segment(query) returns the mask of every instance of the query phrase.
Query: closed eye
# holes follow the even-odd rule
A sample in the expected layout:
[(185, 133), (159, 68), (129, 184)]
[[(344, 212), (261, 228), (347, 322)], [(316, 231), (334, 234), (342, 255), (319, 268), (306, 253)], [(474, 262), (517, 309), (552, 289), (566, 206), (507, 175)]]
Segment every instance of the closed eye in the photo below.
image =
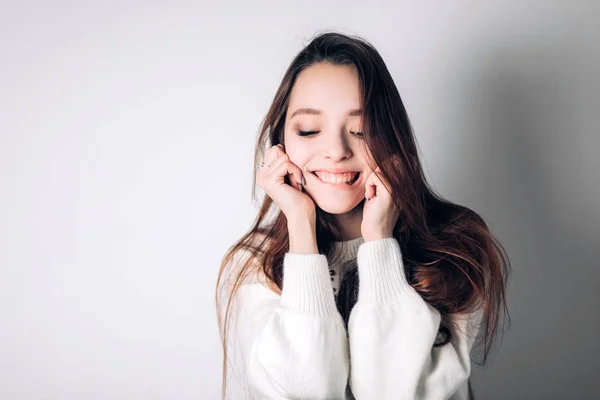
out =
[[(305, 131), (299, 130), (298, 133), (299, 136), (310, 136), (319, 133), (319, 131)], [(364, 136), (365, 135), (361, 132), (352, 132), (352, 131), (350, 132), (358, 137), (363, 138)]]
[(309, 136), (318, 133), (317, 131), (303, 131), (299, 130), (298, 133), (299, 136)]

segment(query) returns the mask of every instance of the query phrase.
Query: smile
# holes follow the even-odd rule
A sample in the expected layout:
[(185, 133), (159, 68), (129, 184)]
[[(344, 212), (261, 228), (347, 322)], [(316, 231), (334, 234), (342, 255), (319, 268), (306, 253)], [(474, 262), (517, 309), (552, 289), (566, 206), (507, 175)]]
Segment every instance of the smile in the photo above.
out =
[(360, 175), (360, 172), (354, 172), (338, 174), (335, 174), (318, 171), (313, 171), (312, 174), (318, 178), (321, 182), (326, 184), (340, 186), (351, 186), (356, 183)]

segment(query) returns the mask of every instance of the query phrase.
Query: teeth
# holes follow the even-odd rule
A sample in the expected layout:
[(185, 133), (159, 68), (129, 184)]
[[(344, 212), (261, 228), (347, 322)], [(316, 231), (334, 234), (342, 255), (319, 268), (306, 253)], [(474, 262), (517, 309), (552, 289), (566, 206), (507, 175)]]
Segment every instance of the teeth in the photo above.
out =
[(336, 184), (343, 183), (348, 183), (354, 179), (358, 173), (349, 173), (337, 174), (333, 174), (322, 172), (314, 172), (323, 182)]

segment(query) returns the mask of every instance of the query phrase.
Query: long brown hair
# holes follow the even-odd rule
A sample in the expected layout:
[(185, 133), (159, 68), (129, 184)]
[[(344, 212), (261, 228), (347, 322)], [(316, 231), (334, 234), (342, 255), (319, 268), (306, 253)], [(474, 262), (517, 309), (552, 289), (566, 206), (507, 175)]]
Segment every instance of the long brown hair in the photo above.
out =
[[(426, 302), (439, 311), (442, 317), (438, 335), (444, 338), (434, 346), (442, 346), (449, 343), (456, 327), (451, 315), (481, 311), (483, 316), (480, 332), (483, 332), (484, 353), (482, 365), (486, 362), (491, 347), (496, 337), (501, 310), (509, 317), (505, 297), (505, 288), (511, 264), (502, 246), (492, 235), (483, 219), (474, 211), (441, 198), (427, 183), (418, 157), (415, 137), (405, 108), (396, 86), (381, 56), (373, 46), (363, 38), (335, 32), (323, 32), (314, 36), (292, 61), (284, 76), (260, 128), (255, 151), (253, 182), (256, 182), (257, 165), (269, 147), (283, 142), (284, 126), (291, 90), (299, 73), (316, 63), (330, 63), (334, 65), (354, 65), (358, 72), (362, 111), (362, 131), (373, 160), (389, 183), (388, 190), (401, 213), (393, 232), (401, 247), (407, 280)], [(257, 217), (248, 232), (227, 250), (220, 268), (215, 299), (223, 352), (223, 373), (222, 392), (225, 397), (227, 374), (227, 329), (230, 305), (237, 290), (250, 273), (258, 272), (272, 291), (280, 295), (283, 283), (283, 258), (289, 247), (287, 220), (269, 197), (265, 196), (260, 205)], [(333, 241), (340, 239), (340, 230), (332, 216), (317, 207), (316, 233), (319, 252), (329, 257), (333, 252)], [(343, 280), (338, 297), (338, 308), (346, 324), (356, 299), (358, 279), (355, 269), (351, 269)], [(224, 276), (230, 277), (227, 305), (223, 316), (219, 313)], [(251, 254), (234, 272), (226, 271), (240, 251)], [(252, 200), (256, 203), (256, 184), (252, 190)], [(270, 219), (271, 206), (276, 211)]]

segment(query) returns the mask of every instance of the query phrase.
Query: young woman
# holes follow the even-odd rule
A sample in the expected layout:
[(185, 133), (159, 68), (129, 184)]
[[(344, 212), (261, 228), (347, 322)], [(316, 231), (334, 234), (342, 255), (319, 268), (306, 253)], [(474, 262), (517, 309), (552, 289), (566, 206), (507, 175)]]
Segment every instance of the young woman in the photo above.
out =
[(222, 396), (233, 399), (470, 399), (471, 351), (479, 331), (484, 345), (484, 364), (496, 333), (501, 310), (506, 311), (505, 286), (510, 265), (504, 250), (488, 230), (482, 218), (469, 209), (439, 198), (426, 182), (417, 153), (417, 146), (401, 97), (380, 55), (365, 39), (328, 31), (317, 36), (292, 60), (263, 123), (256, 148), (254, 179), (266, 194), (252, 228), (224, 255), (216, 290), (217, 315), (224, 352)]

